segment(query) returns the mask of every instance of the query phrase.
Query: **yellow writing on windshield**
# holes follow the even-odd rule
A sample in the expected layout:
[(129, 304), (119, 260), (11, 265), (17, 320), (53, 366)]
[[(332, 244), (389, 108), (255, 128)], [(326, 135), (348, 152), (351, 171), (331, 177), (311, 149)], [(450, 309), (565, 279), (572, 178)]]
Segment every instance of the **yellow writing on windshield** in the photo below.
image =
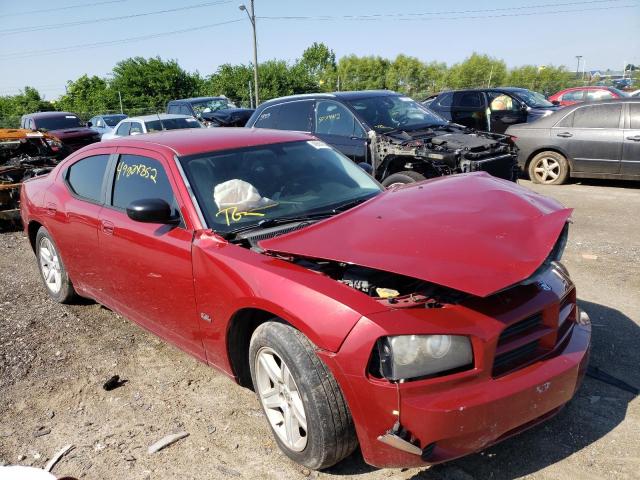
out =
[(141, 163), (129, 165), (122, 161), (118, 164), (117, 171), (117, 175), (116, 180), (120, 180), (121, 177), (126, 178), (133, 176), (138, 176), (142, 178), (148, 179), (156, 183), (157, 175), (157, 169), (152, 167), (147, 166)]
[(241, 220), (247, 216), (255, 216), (262, 217), (266, 214), (262, 213), (245, 211), (238, 211), (238, 207), (232, 206), (220, 210), (216, 213), (216, 217), (224, 213), (226, 224), (230, 225), (232, 221), (237, 222)]

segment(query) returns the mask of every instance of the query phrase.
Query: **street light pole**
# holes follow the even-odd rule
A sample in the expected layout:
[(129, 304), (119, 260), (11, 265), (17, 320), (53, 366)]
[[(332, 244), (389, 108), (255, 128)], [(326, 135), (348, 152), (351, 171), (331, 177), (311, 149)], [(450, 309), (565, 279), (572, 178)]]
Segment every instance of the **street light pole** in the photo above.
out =
[(239, 9), (246, 12), (248, 16), (252, 26), (253, 34), (253, 52), (254, 74), (254, 90), (255, 104), (256, 108), (259, 104), (258, 85), (258, 73), (257, 50), (256, 22), (254, 4), (254, 0), (250, 0), (250, 12), (244, 4), (239, 5)]
[(582, 55), (576, 55), (577, 63), (576, 72), (575, 76), (577, 79), (579, 75), (579, 71), (580, 61), (582, 57)]

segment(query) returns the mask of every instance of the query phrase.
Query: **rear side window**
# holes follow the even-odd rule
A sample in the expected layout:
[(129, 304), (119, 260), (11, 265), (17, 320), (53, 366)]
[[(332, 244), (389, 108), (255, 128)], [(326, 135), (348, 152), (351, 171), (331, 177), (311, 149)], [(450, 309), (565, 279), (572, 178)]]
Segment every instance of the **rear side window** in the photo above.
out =
[(478, 92), (457, 92), (453, 94), (453, 105), (458, 107), (469, 108), (479, 108), (483, 107), (483, 100), (481, 94)]
[(88, 200), (96, 202), (101, 202), (102, 185), (105, 172), (108, 163), (109, 155), (98, 155), (85, 158), (71, 165), (68, 170), (66, 178), (68, 184), (73, 192), (77, 195)]
[(116, 131), (116, 135), (121, 136), (125, 136), (129, 135), (129, 132), (131, 124), (130, 122), (125, 122), (120, 125)]
[(261, 128), (276, 128), (279, 113), (281, 105), (269, 107), (262, 111), (258, 118), (254, 124), (254, 127)]
[(630, 129), (640, 129), (640, 103), (629, 103), (630, 123)]
[(298, 101), (284, 104), (280, 106), (279, 120), (277, 124), (277, 129), (303, 131), (307, 132), (311, 131), (312, 116), (314, 101)]
[(579, 108), (574, 113), (573, 128), (618, 128), (622, 108), (622, 104), (607, 104), (605, 105), (595, 105)]
[(117, 162), (112, 193), (112, 205), (125, 210), (132, 201), (144, 199), (162, 199), (172, 206), (173, 213), (178, 215), (177, 204), (172, 189), (164, 169), (159, 161), (147, 157), (132, 155), (122, 155)]

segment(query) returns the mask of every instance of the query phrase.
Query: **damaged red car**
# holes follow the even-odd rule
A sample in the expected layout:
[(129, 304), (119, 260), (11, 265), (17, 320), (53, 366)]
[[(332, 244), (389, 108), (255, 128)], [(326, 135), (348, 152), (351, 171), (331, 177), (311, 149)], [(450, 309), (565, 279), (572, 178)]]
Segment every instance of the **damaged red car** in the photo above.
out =
[(560, 261), (567, 237), (571, 209), (514, 184), (481, 172), (450, 176), (386, 190), (346, 157), (308, 134), (257, 129), (198, 129), (128, 137), (85, 147), (60, 163), (50, 174), (24, 182), (21, 192), (21, 214), (48, 293), (57, 302), (71, 302), (76, 295), (95, 299), (256, 391), (278, 446), (294, 461), (317, 470), (337, 463), (359, 446), (366, 462), (379, 467), (416, 466), (444, 462), (485, 448), (553, 416), (573, 397), (586, 369), (590, 343), (590, 323), (577, 307), (575, 287)]

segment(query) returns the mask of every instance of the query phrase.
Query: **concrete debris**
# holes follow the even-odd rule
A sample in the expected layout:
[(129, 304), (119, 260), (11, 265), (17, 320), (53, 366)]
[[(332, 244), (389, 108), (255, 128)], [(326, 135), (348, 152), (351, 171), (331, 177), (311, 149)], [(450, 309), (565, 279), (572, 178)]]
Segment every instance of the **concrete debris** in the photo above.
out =
[(148, 453), (151, 454), (155, 453), (176, 442), (190, 435), (188, 434), (190, 433), (182, 431), (177, 433), (168, 435), (159, 440), (148, 447)]

